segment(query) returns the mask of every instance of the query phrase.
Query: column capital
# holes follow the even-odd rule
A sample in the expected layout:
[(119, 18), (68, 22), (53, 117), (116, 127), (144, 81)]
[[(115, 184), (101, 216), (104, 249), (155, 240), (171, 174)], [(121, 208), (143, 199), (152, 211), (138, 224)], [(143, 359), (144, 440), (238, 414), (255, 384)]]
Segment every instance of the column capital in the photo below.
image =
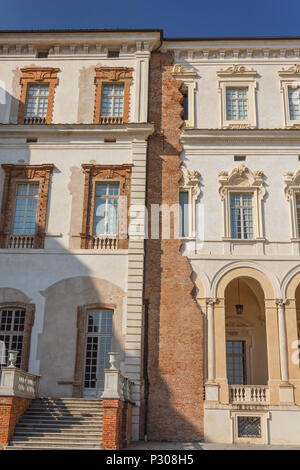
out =
[(219, 303), (219, 299), (217, 298), (206, 298), (206, 304), (208, 305), (212, 305), (212, 306), (218, 303)]
[(283, 307), (288, 304), (289, 304), (289, 300), (287, 299), (275, 299), (275, 304), (279, 307)]

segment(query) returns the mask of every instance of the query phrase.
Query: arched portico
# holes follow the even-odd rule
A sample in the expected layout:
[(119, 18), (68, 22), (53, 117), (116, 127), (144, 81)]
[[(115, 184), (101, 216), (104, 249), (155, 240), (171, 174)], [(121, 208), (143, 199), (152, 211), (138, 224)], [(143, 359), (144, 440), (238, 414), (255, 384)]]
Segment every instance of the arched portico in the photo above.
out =
[[(250, 345), (252, 349), (252, 366), (248, 365), (247, 381), (245, 381), (242, 393), (246, 393), (248, 385), (252, 387), (248, 398), (254, 394), (262, 394), (265, 403), (278, 404), (291, 400), (291, 387), (288, 382), (291, 373), (293, 374), (288, 356), (287, 323), (285, 319), (285, 302), (277, 297), (279, 290), (279, 283), (273, 274), (272, 280), (259, 268), (251, 266), (234, 266), (221, 269), (213, 278), (211, 292), (215, 294), (213, 298), (207, 299), (207, 315), (208, 365), (207, 383), (209, 392), (208, 396), (216, 398), (216, 385), (219, 389), (218, 399), (222, 404), (230, 403), (232, 390), (228, 386), (228, 372), (226, 364), (226, 342), (229, 330), (234, 335), (240, 335), (240, 340), (235, 341), (231, 338), (229, 347), (235, 344), (246, 345), (248, 334), (248, 355), (250, 355)], [(239, 284), (243, 286), (245, 309), (244, 315), (235, 314), (235, 304), (239, 304), (237, 293)], [(251, 367), (262, 367), (259, 363), (259, 353), (265, 358), (264, 370), (254, 370), (250, 373)], [(228, 330), (229, 318), (232, 324), (236, 324), (235, 329)], [(244, 322), (248, 320), (250, 326), (246, 329), (246, 324), (241, 321), (242, 316)], [(286, 387), (282, 393), (281, 389), (282, 385)], [(262, 346), (265, 340), (266, 349)], [(236, 321), (232, 322), (235, 316)], [(264, 386), (261, 382), (266, 382)], [(215, 390), (211, 395), (211, 390)]]

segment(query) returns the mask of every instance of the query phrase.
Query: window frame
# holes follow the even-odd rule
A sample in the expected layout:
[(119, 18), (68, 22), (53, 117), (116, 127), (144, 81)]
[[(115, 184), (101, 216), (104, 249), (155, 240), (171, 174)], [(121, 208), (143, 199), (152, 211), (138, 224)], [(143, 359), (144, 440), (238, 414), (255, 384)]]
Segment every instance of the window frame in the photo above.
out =
[[(60, 70), (59, 68), (41, 67), (26, 67), (21, 69), (22, 75), (20, 80), (21, 88), (18, 115), (18, 124), (31, 123), (36, 123), (40, 124), (43, 123), (50, 124), (52, 121), (55, 92), (56, 85), (58, 84), (58, 79), (57, 74)], [(42, 118), (36, 117), (37, 119), (25, 116), (27, 104), (28, 86), (32, 84), (49, 84), (48, 104), (46, 117)]]
[[(198, 170), (188, 170), (184, 165), (181, 168), (182, 173), (182, 177), (180, 183), (178, 197), (178, 207), (180, 211), (179, 196), (180, 192), (184, 192), (188, 193), (188, 236), (181, 236), (180, 231), (178, 234), (179, 239), (185, 239), (196, 238), (197, 234), (197, 201), (201, 193), (200, 184), (200, 180), (201, 176)], [(180, 220), (179, 216), (177, 220)]]
[(289, 101), (289, 89), (292, 88), (298, 88), (300, 94), (300, 79), (299, 77), (299, 81), (283, 80), (281, 80), (281, 91), (283, 100), (284, 118), (284, 126), (288, 128), (292, 128), (300, 126), (300, 118), (295, 120), (292, 120), (290, 116)]
[[(130, 199), (130, 182), (131, 178), (132, 164), (114, 165), (104, 165), (82, 164), (82, 169), (85, 175), (84, 198), (83, 209), (82, 232), (80, 233), (81, 241), (81, 249), (98, 248), (93, 245), (93, 238), (112, 240), (116, 240), (116, 243), (108, 247), (110, 249), (115, 249), (117, 244), (117, 249), (127, 249), (128, 245), (128, 218)], [(95, 192), (97, 183), (111, 183), (119, 183), (119, 195), (120, 201), (118, 205), (118, 214), (122, 216), (118, 218), (118, 230), (116, 236), (107, 235), (99, 236), (93, 234), (95, 210)], [(127, 200), (127, 207), (123, 207), (121, 196), (126, 196)], [(126, 211), (126, 218), (123, 214), (123, 211)]]
[(300, 118), (296, 120), (290, 120), (289, 99), (288, 94), (289, 88), (300, 88), (300, 64), (295, 64), (287, 69), (278, 71), (280, 90), (282, 96), (283, 116), (283, 125), (287, 128), (300, 128)]
[[(255, 235), (255, 230), (254, 221), (256, 218), (255, 208), (257, 205), (255, 199), (255, 192), (251, 191), (234, 189), (235, 190), (229, 190), (228, 193), (229, 215), (230, 221), (229, 219), (230, 229), (230, 235), (233, 240), (252, 240), (256, 238)], [(240, 196), (244, 194), (250, 194), (252, 197), (252, 205), (250, 206), (252, 209), (253, 234), (252, 238), (245, 238), (243, 233), (241, 238), (235, 237), (233, 235), (232, 219), (231, 212), (232, 207), (231, 202), (231, 195), (234, 194), (239, 194)], [(243, 207), (248, 207), (246, 206), (239, 206), (241, 211)], [(244, 227), (244, 223), (242, 221), (242, 227)]]
[(54, 164), (30, 165), (24, 165), (2, 164), (1, 166), (5, 173), (2, 198), (0, 222), (0, 248), (9, 248), (10, 240), (12, 236), (18, 237), (17, 233), (13, 236), (12, 231), (15, 209), (16, 194), (17, 184), (28, 183), (39, 183), (38, 201), (36, 215), (36, 229), (34, 235), (28, 235), (34, 237), (33, 246), (23, 248), (33, 248), (37, 249), (44, 248), (44, 241), (45, 237), (50, 181), (51, 175), (54, 168)]
[[(257, 128), (256, 94), (257, 84), (255, 78), (257, 74), (253, 69), (249, 70), (245, 67), (240, 65), (233, 65), (224, 70), (222, 69), (217, 71), (218, 81), (218, 90), (220, 98), (220, 128)], [(248, 112), (248, 118), (245, 120), (227, 120), (227, 88), (247, 88)]]
[(296, 195), (300, 193), (300, 169), (294, 172), (290, 171), (285, 173), (284, 176), (285, 187), (284, 190), (287, 202), (289, 203), (290, 214), (291, 232), (291, 241), (300, 241), (300, 219), (298, 222), (297, 211)]
[(195, 95), (197, 88), (197, 81), (196, 83), (197, 72), (184, 66), (179, 64), (175, 64), (172, 71), (172, 76), (177, 80), (182, 81), (181, 90), (187, 91), (188, 103), (188, 119), (184, 121), (184, 127), (191, 128), (195, 127)]
[(109, 310), (113, 312), (113, 334), (112, 338), (113, 350), (115, 350), (114, 342), (118, 329), (117, 327), (121, 309), (121, 304), (101, 303), (90, 303), (92, 304), (82, 305), (77, 307), (77, 328), (76, 351), (75, 363), (74, 378), (70, 383), (72, 386), (72, 396), (77, 398), (82, 397), (84, 388), (85, 363), (86, 345), (86, 335), (88, 314), (90, 311), (103, 310)]
[[(113, 238), (117, 238), (118, 234), (119, 216), (119, 207), (120, 189), (120, 185), (118, 181), (114, 180), (107, 180), (105, 181), (95, 181), (94, 184), (94, 203), (92, 232), (93, 236)], [(117, 221), (117, 227), (116, 234), (105, 233), (103, 234), (96, 234), (95, 231), (96, 208), (96, 202), (97, 198), (96, 191), (97, 186), (101, 184), (112, 185), (118, 186), (118, 193), (117, 197), (113, 195), (114, 196), (105, 195), (105, 197), (101, 196), (97, 197), (100, 199), (105, 199), (106, 203), (105, 208), (107, 207), (107, 199), (114, 199), (118, 200)], [(106, 226), (108, 223), (107, 217), (105, 215), (105, 232), (107, 232), (107, 228)], [(105, 214), (107, 214), (106, 212), (105, 210)]]
[[(22, 351), (20, 367), (23, 371), (28, 371), (29, 359), (30, 352), (31, 336), (32, 328), (34, 323), (35, 315), (35, 305), (33, 304), (21, 302), (15, 301), (17, 302), (6, 302), (0, 303), (0, 311), (5, 310), (25, 310), (25, 318), (23, 338)], [(0, 333), (1, 336), (1, 330)]]
[[(24, 119), (27, 118), (37, 118), (46, 119), (48, 110), (49, 102), (49, 95), (50, 87), (48, 83), (47, 82), (43, 82), (41, 83), (37, 82), (35, 83), (28, 83), (27, 87), (27, 91), (25, 105)], [(32, 116), (27, 116), (28, 106), (28, 100), (30, 96), (29, 91), (31, 86), (32, 87), (37, 86), (39, 87), (44, 86), (47, 84), (48, 86), (48, 91), (47, 95), (44, 95), (45, 96), (47, 96), (47, 111), (45, 116), (40, 116), (36, 114)], [(39, 100), (43, 95), (39, 94), (33, 96), (37, 98), (36, 107), (37, 109), (39, 105)]]
[[(95, 93), (94, 116), (94, 124), (120, 124), (129, 122), (130, 106), (130, 90), (133, 79), (133, 68), (125, 67), (96, 67), (95, 70), (96, 73), (94, 81), (95, 85)], [(121, 117), (101, 117), (102, 93), (103, 85), (111, 83), (112, 84), (124, 84), (123, 105), (123, 116)]]
[[(264, 185), (264, 175), (262, 171), (257, 171), (253, 172), (246, 167), (244, 163), (241, 163), (232, 170), (230, 174), (226, 171), (221, 171), (219, 174), (219, 184), (220, 182), (219, 193), (223, 206), (223, 240), (230, 240), (234, 242), (249, 242), (257, 240), (264, 240), (262, 215), (262, 202), (266, 192)], [(233, 238), (231, 228), (231, 216), (230, 195), (233, 193), (253, 193), (252, 205), (253, 209), (253, 239), (237, 238)]]
[(11, 229), (10, 231), (12, 236), (15, 235), (21, 235), (19, 236), (26, 235), (30, 235), (34, 236), (36, 231), (36, 227), (37, 223), (36, 224), (37, 217), (38, 203), (37, 203), (35, 219), (35, 230), (33, 234), (24, 234), (26, 233), (18, 234), (14, 234), (13, 231), (15, 217), (16, 205), (18, 196), (17, 193), (18, 186), (24, 184), (38, 184), (38, 194), (33, 198), (39, 200), (39, 198), (40, 184), (38, 180), (17, 180), (16, 179), (14, 200), (12, 208)]

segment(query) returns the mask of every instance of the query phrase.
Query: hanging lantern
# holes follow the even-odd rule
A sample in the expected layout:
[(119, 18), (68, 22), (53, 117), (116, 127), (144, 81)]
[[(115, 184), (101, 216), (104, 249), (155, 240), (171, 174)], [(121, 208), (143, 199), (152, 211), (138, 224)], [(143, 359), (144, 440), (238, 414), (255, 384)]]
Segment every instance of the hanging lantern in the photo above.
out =
[(240, 302), (240, 291), (239, 278), (238, 281), (238, 304), (235, 305), (236, 310), (236, 314), (239, 315), (243, 314), (243, 306)]

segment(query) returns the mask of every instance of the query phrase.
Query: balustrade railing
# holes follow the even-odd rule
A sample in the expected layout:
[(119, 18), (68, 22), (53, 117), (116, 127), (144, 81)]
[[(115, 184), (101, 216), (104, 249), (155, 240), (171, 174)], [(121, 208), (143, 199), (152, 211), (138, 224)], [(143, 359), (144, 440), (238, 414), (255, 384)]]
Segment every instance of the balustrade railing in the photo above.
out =
[(8, 244), (8, 248), (33, 248), (34, 246), (34, 239), (35, 239), (34, 235), (10, 235), (9, 237)]
[(269, 390), (268, 386), (258, 385), (229, 385), (230, 399), (230, 403), (254, 403), (269, 404)]
[(118, 242), (117, 238), (103, 237), (93, 236), (90, 241), (90, 248), (93, 249), (110, 250), (117, 249), (118, 247)]
[(46, 118), (44, 117), (37, 116), (34, 116), (30, 117), (24, 117), (24, 121), (23, 119), (24, 124), (45, 124), (46, 122)]
[(100, 124), (122, 124), (123, 122), (123, 117), (111, 116), (103, 116), (101, 117), (100, 118)]
[(39, 394), (40, 376), (34, 375), (20, 369), (11, 367), (2, 367), (1, 373), (0, 386), (0, 396), (15, 396), (24, 398), (28, 398), (35, 399)]

